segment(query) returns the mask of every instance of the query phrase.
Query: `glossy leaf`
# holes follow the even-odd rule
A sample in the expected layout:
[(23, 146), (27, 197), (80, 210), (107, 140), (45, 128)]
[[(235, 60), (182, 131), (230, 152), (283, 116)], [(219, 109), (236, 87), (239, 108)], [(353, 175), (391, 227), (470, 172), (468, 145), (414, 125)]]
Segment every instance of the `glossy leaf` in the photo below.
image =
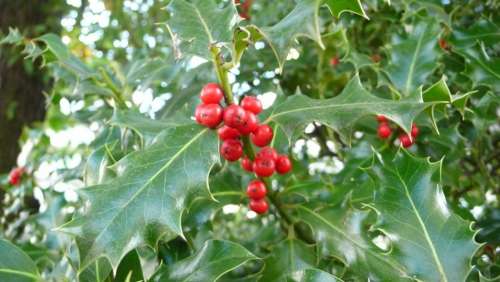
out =
[(288, 277), (287, 281), (294, 282), (341, 282), (342, 280), (328, 273), (318, 269), (310, 268), (312, 269), (307, 269), (295, 272), (288, 276)]
[(474, 85), (484, 85), (490, 87), (494, 91), (500, 91), (500, 57), (491, 57), (485, 53), (479, 45), (468, 48), (464, 50), (457, 50), (457, 52), (465, 58), (467, 64), (466, 67), (465, 74), (472, 79)]
[(452, 45), (457, 48), (462, 49), (476, 45), (477, 42), (483, 42), (488, 45), (492, 46), (500, 41), (500, 27), (491, 21), (483, 18), (470, 27), (466, 29), (458, 28), (453, 29), (451, 41)]
[(448, 207), (443, 193), (439, 184), (435, 184), (432, 179), (433, 175), (440, 172), (441, 162), (431, 163), (424, 159), (417, 159), (404, 151), (394, 160), (386, 162), (382, 166), (374, 168), (379, 188), (376, 193), (374, 206), (379, 214), (379, 221), (378, 228), (384, 231), (391, 240), (393, 248), (392, 255), (395, 258), (407, 268), (410, 275), (424, 281), (464, 281), (471, 268), (470, 259), (477, 247), (473, 240), (474, 232), (470, 229), (470, 224), (454, 214)]
[(26, 254), (19, 248), (8, 241), (0, 239), (0, 281), (18, 282), (29, 281), (42, 281), (35, 264), (30, 257)]
[(325, 2), (328, 7), (334, 16), (335, 15), (336, 17), (340, 17), (342, 13), (347, 12), (357, 14), (366, 18), (367, 18), (360, 1), (358, 0), (326, 0)]
[(247, 262), (258, 258), (242, 246), (238, 244), (229, 241), (214, 240), (205, 242), (202, 248), (193, 255), (168, 267), (164, 267), (150, 280), (155, 281), (179, 281), (192, 282), (215, 281), (223, 275)]
[(167, 24), (176, 50), (176, 57), (180, 57), (186, 55), (196, 55), (211, 61), (210, 45), (215, 44), (224, 44), (231, 42), (234, 28), (238, 18), (236, 9), (232, 1), (223, 8), (219, 8), (217, 3), (213, 0), (196, 0), (189, 2), (182, 0), (173, 0), (167, 7), (171, 17)]
[(211, 167), (218, 161), (218, 143), (215, 134), (197, 125), (187, 125), (166, 130), (159, 136), (154, 144), (144, 150), (133, 153), (120, 160), (115, 166), (119, 176), (109, 183), (86, 188), (81, 190), (89, 200), (90, 206), (84, 215), (75, 219), (62, 227), (63, 231), (76, 235), (83, 268), (98, 257), (106, 256), (110, 261), (114, 269), (126, 253), (138, 246), (147, 243), (154, 246), (160, 237), (168, 235), (182, 235), (181, 216), (189, 199), (198, 194), (203, 195), (208, 194), (207, 179)]
[(397, 89), (405, 96), (409, 95), (424, 83), (426, 78), (430, 76), (436, 67), (435, 63), (438, 57), (437, 43), (439, 32), (439, 26), (434, 20), (427, 22), (421, 22), (413, 26), (411, 32), (404, 38), (394, 37), (392, 41), (393, 45), (390, 51), (389, 65), (387, 66), (386, 71), (390, 79)]

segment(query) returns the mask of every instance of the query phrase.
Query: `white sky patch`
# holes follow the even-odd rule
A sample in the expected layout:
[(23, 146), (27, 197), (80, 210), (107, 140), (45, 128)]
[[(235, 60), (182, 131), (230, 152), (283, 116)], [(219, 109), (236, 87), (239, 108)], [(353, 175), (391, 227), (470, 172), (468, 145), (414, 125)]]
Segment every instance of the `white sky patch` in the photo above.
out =
[(187, 64), (187, 70), (190, 70), (195, 68), (209, 61), (201, 57), (197, 56), (193, 56), (189, 61)]
[(287, 55), (286, 61), (287, 60), (297, 60), (300, 56), (300, 54), (297, 49), (293, 48), (291, 48), (288, 54)]
[(240, 206), (238, 205), (233, 204), (230, 204), (223, 206), (223, 213), (226, 214), (233, 214), (237, 213), (240, 209)]
[(259, 50), (265, 48), (265, 43), (261, 41), (259, 41), (255, 43), (254, 46), (256, 50)]

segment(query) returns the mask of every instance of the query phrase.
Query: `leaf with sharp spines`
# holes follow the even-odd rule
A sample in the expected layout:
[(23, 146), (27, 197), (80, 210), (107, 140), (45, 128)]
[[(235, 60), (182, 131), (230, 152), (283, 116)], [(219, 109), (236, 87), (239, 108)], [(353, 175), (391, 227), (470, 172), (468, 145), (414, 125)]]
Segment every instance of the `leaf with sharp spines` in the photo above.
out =
[(31, 258), (19, 248), (8, 241), (0, 239), (0, 281), (21, 282), (25, 282), (42, 281), (37, 268), (35, 264)]
[(76, 235), (83, 268), (99, 257), (106, 256), (115, 269), (125, 254), (136, 247), (146, 243), (154, 246), (159, 238), (165, 235), (169, 236), (182, 235), (181, 216), (190, 199), (198, 195), (209, 195), (207, 181), (209, 173), (213, 165), (219, 162), (217, 137), (208, 129), (193, 124), (168, 129), (158, 136), (154, 144), (142, 151), (132, 153), (120, 160), (115, 166), (118, 176), (110, 182), (80, 190), (89, 200), (90, 205), (85, 214), (62, 226), (61, 230)]
[(289, 238), (282, 241), (273, 247), (270, 255), (264, 259), (265, 265), (260, 281), (285, 281), (286, 277), (296, 272), (315, 267), (317, 260), (317, 255), (313, 245), (308, 245), (302, 241), (294, 238)]
[(377, 226), (391, 239), (392, 245), (391, 255), (407, 268), (411, 276), (423, 281), (464, 281), (471, 268), (470, 259), (477, 247), (473, 240), (474, 233), (470, 228), (470, 224), (454, 214), (448, 207), (441, 187), (432, 180), (433, 175), (440, 173), (441, 162), (431, 163), (427, 160), (413, 157), (403, 150), (395, 159), (379, 165), (375, 165), (372, 170), (375, 180), (378, 184), (378, 189), (375, 196), (374, 207), (379, 215), (379, 222)]
[(176, 57), (180, 57), (185, 54), (192, 55), (196, 55), (211, 61), (210, 45), (214, 44), (226, 44), (231, 42), (235, 26), (238, 20), (238, 13), (232, 0), (223, 8), (219, 8), (217, 3), (213, 0), (196, 0), (189, 2), (182, 0), (173, 0), (167, 7), (171, 17), (167, 23), (174, 45), (176, 53)]
[(331, 256), (338, 258), (359, 275), (363, 279), (369, 278), (375, 281), (409, 281), (405, 267), (396, 260), (374, 245), (368, 235), (367, 225), (369, 220), (369, 211), (361, 211), (350, 208), (348, 206), (332, 207), (328, 207), (316, 210), (310, 209), (304, 206), (297, 206), (296, 211), (297, 217), (310, 225), (322, 255)]
[(472, 80), (475, 86), (479, 85), (483, 85), (490, 88), (498, 93), (500, 90), (500, 57), (492, 57), (488, 56), (478, 43), (474, 46), (468, 48), (456, 50), (456, 52), (463, 56), (466, 62), (466, 69), (464, 73)]
[(473, 46), (478, 42), (484, 42), (486, 45), (491, 46), (500, 42), (500, 27), (488, 19), (482, 18), (471, 26), (466, 29), (454, 28), (452, 32), (452, 36), (450, 42), (454, 48), (465, 49)]
[(325, 2), (329, 9), (330, 9), (331, 13), (337, 17), (340, 17), (342, 13), (346, 13), (345, 12), (357, 14), (364, 17), (368, 19), (368, 18), (359, 0), (326, 0)]
[(259, 259), (255, 255), (239, 244), (228, 241), (216, 240), (205, 241), (205, 245), (193, 255), (172, 265), (166, 267), (162, 267), (153, 277), (150, 281), (175, 281), (194, 282), (215, 281), (225, 274), (249, 261)]
[(414, 118), (425, 109), (439, 102), (424, 102), (422, 98), (421, 90), (415, 91), (409, 96), (398, 101), (379, 98), (371, 94), (366, 90), (362, 86), (358, 76), (355, 76), (346, 86), (340, 95), (333, 98), (322, 100), (313, 99), (304, 95), (296, 94), (287, 98), (284, 102), (279, 104), (268, 118), (267, 121), (272, 121), (278, 123), (285, 131), (290, 139), (296, 134), (301, 133), (305, 126), (314, 121), (322, 123), (338, 131), (348, 137), (354, 125), (360, 118), (371, 115), (373, 116), (382, 114), (396, 123), (407, 132), (409, 132)]
[(392, 48), (390, 52), (389, 64), (385, 70), (391, 81), (396, 87), (405, 96), (409, 95), (424, 83), (426, 78), (429, 77), (437, 66), (436, 61), (439, 55), (437, 44), (438, 36), (440, 31), (439, 26), (436, 21), (432, 20), (431, 21), (421, 22), (413, 26), (410, 34), (405, 38), (393, 37)]

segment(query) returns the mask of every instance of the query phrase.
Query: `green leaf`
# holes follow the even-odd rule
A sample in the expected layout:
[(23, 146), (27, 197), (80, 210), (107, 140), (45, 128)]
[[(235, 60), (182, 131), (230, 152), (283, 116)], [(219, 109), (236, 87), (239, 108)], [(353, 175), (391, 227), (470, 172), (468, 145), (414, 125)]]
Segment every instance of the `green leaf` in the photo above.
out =
[(463, 56), (466, 61), (466, 67), (465, 74), (470, 77), (474, 85), (484, 85), (488, 87), (497, 92), (500, 91), (500, 57), (492, 57), (488, 56), (478, 43), (476, 46), (470, 47), (463, 50), (456, 50), (456, 52)]
[(424, 103), (421, 93), (415, 92), (410, 96), (397, 101), (379, 98), (366, 91), (362, 86), (358, 76), (355, 76), (346, 86), (340, 95), (326, 100), (316, 100), (300, 94), (293, 95), (276, 107), (273, 113), (269, 116), (268, 121), (278, 122), (285, 131), (290, 139), (294, 134), (301, 133), (306, 125), (314, 121), (322, 123), (349, 136), (356, 121), (365, 116), (382, 114), (386, 116), (408, 132), (409, 132), (413, 119), (422, 111), (434, 103)]
[(46, 52), (49, 51), (56, 57), (58, 63), (65, 68), (71, 71), (75, 75), (81, 79), (85, 79), (98, 74), (92, 70), (84, 64), (84, 63), (71, 53), (67, 46), (61, 41), (60, 37), (54, 34), (47, 34), (37, 38), (36, 40), (45, 43), (46, 47), (44, 51)]
[(140, 258), (136, 250), (134, 250), (127, 254), (121, 262), (117, 270), (114, 281), (144, 281), (144, 278), (142, 268), (140, 261)]
[(373, 244), (367, 234), (366, 224), (368, 223), (369, 215), (369, 211), (360, 211), (352, 209), (347, 206), (333, 207), (328, 207), (317, 210), (313, 210), (303, 206), (298, 206), (296, 210), (298, 218), (310, 225), (312, 229), (322, 255), (331, 256), (336, 257), (358, 274), (363, 279), (369, 278), (375, 281), (405, 281), (406, 271), (404, 266)]
[(9, 31), (8, 35), (0, 39), (0, 45), (5, 44), (21, 44), (24, 39), (24, 38), (17, 28), (10, 28), (9, 26)]
[(364, 11), (360, 1), (358, 0), (326, 0), (325, 2), (329, 9), (330, 9), (331, 13), (337, 17), (340, 17), (342, 13), (347, 12), (357, 14), (364, 17), (368, 19), (368, 18)]
[(85, 214), (62, 226), (61, 230), (76, 235), (83, 268), (98, 257), (107, 256), (115, 270), (122, 257), (133, 249), (145, 243), (155, 246), (158, 239), (164, 236), (182, 235), (181, 217), (188, 202), (197, 195), (204, 195), (208, 194), (207, 178), (212, 166), (219, 161), (217, 135), (197, 125), (186, 125), (165, 130), (156, 140), (154, 144), (142, 151), (132, 153), (121, 160), (114, 166), (119, 176), (108, 183), (80, 190), (89, 200), (90, 206)]
[(295, 272), (288, 276), (288, 277), (287, 281), (294, 282), (341, 282), (342, 280), (332, 275), (331, 274), (318, 269), (310, 268), (312, 269), (307, 269)]
[(179, 58), (185, 54), (199, 56), (208, 60), (212, 59), (209, 47), (213, 44), (226, 44), (232, 40), (233, 32), (238, 19), (238, 13), (232, 1), (223, 8), (219, 8), (217, 3), (213, 0), (196, 0), (189, 2), (182, 0), (173, 0), (167, 7), (171, 17), (167, 24), (167, 26), (174, 42), (174, 46), (176, 53), (176, 57)]
[(289, 52), (294, 45), (296, 45), (296, 39), (301, 36), (307, 37), (317, 42), (320, 47), (324, 49), (324, 46), (321, 38), (318, 15), (322, 0), (300, 0), (292, 11), (284, 18), (279, 22), (273, 26), (260, 28), (255, 26), (249, 26), (248, 28), (254, 36), (254, 41), (262, 39), (268, 42), (273, 51), (276, 58), (278, 60), (279, 68), (282, 71), (286, 59)]
[(439, 185), (434, 183), (431, 178), (436, 173), (440, 173), (441, 162), (431, 163), (424, 159), (418, 159), (403, 151), (394, 159), (373, 168), (379, 187), (375, 196), (374, 206), (379, 215), (378, 227), (392, 240), (392, 256), (405, 265), (411, 276), (423, 281), (464, 281), (471, 268), (470, 259), (477, 247), (473, 240), (474, 233), (470, 228), (470, 224), (456, 215), (448, 208), (444, 194)]
[(470, 27), (466, 29), (458, 28), (453, 28), (452, 36), (450, 41), (454, 47), (461, 49), (465, 49), (474, 46), (478, 42), (483, 42), (489, 46), (492, 46), (500, 41), (500, 27), (494, 23), (487, 19), (483, 18), (475, 23)]
[(407, 38), (394, 37), (392, 48), (390, 52), (389, 64), (386, 69), (386, 72), (392, 82), (405, 96), (409, 95), (425, 82), (426, 78), (429, 77), (437, 66), (436, 61), (438, 57), (437, 42), (440, 30), (438, 24), (432, 20), (419, 23), (413, 26), (411, 31)]
[(269, 256), (264, 259), (265, 265), (260, 281), (286, 281), (286, 277), (290, 274), (310, 268), (315, 267), (317, 259), (317, 254), (313, 245), (308, 245), (302, 241), (294, 238), (289, 238), (282, 241), (273, 247)]
[(42, 281), (37, 268), (35, 264), (30, 257), (26, 254), (19, 248), (8, 241), (0, 239), (0, 281), (18, 282), (25, 281)]
[(176, 281), (193, 282), (216, 281), (223, 275), (251, 260), (259, 259), (242, 246), (238, 244), (229, 241), (215, 240), (210, 240), (205, 243), (202, 248), (193, 255), (168, 267), (164, 267), (150, 280), (155, 281)]

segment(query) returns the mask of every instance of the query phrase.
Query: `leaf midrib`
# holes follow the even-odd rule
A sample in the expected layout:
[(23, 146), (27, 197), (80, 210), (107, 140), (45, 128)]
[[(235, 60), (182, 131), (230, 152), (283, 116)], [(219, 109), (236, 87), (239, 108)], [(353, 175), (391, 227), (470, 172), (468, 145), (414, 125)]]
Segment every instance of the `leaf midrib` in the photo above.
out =
[(164, 166), (159, 169), (157, 173), (152, 176), (143, 186), (139, 188), (137, 192), (133, 194), (133, 196), (121, 207), (120, 207), (119, 211), (109, 222), (102, 230), (98, 235), (93, 242), (91, 247), (88, 249), (91, 250), (94, 245), (105, 232), (114, 221), (130, 203), (148, 187), (150, 183), (160, 175), (164, 171), (169, 168), (172, 163), (193, 143), (203, 135), (209, 129), (204, 129), (194, 136), (191, 140), (181, 147), (181, 149), (175, 154), (172, 157)]
[(413, 81), (413, 76), (416, 63), (417, 56), (420, 52), (421, 47), (424, 36), (426, 34), (427, 30), (424, 30), (418, 39), (416, 49), (411, 62), (409, 70), (408, 75), (405, 86), (405, 93), (409, 93), (411, 85)]
[(431, 250), (433, 258), (435, 261), (439, 272), (441, 277), (445, 280), (442, 281), (446, 282), (449, 280), (448, 279), (445, 272), (438, 255), (431, 238), (425, 225), (418, 211), (409, 191), (408, 187), (405, 182), (402, 178), (400, 174), (397, 172), (395, 173), (402, 184), (405, 190), (405, 194), (407, 197), (415, 214), (424, 234), (424, 236)]
[(4, 273), (16, 275), (30, 278), (34, 280), (35, 281), (40, 281), (40, 277), (31, 273), (20, 271), (9, 269), (4, 269), (0, 268), (0, 273)]

